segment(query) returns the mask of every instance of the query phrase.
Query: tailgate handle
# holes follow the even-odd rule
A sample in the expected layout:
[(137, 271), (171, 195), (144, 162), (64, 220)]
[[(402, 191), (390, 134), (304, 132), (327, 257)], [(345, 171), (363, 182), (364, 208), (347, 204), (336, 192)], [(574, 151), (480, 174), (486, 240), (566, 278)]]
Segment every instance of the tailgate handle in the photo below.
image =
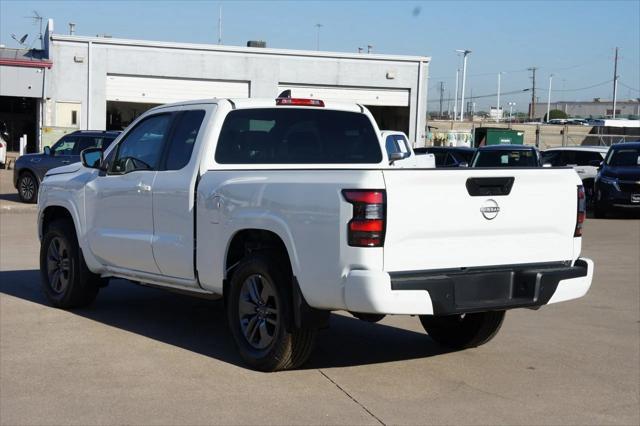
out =
[(477, 177), (479, 178), (468, 178), (466, 182), (466, 188), (470, 196), (502, 196), (509, 195), (515, 179), (514, 177), (491, 177), (483, 178)]

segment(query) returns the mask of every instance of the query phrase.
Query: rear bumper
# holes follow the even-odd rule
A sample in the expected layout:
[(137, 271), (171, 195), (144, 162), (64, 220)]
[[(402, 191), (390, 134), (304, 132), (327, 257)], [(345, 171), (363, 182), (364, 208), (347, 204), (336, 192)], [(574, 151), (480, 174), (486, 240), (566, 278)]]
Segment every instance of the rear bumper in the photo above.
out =
[(544, 305), (578, 298), (584, 296), (590, 287), (593, 274), (593, 263), (590, 259), (580, 258), (572, 265), (562, 263), (526, 265), (510, 265), (498, 267), (392, 273), (365, 271), (351, 271), (345, 284), (345, 304), (349, 311), (371, 313), (394, 314), (418, 314), (445, 315), (517, 308), (523, 307), (534, 308)]

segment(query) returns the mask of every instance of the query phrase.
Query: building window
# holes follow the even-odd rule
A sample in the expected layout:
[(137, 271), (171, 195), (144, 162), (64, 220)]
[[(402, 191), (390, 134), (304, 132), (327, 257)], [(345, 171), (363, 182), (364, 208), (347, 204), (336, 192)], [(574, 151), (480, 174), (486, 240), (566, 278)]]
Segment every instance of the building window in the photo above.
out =
[(77, 112), (76, 110), (72, 110), (71, 113), (71, 124), (75, 126), (76, 124), (77, 126)]

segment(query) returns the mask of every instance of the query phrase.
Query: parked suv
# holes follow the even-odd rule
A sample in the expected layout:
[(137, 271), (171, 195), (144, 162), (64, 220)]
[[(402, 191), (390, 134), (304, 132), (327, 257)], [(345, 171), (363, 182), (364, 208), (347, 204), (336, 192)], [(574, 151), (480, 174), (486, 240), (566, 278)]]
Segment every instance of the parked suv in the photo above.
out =
[(616, 207), (633, 208), (640, 211), (640, 141), (616, 144), (611, 146), (595, 180), (594, 191), (594, 213), (596, 217), (605, 217), (608, 211)]
[(120, 133), (119, 131), (76, 131), (64, 136), (51, 147), (45, 147), (43, 153), (21, 155), (15, 162), (13, 178), (14, 186), (18, 191), (20, 200), (27, 203), (35, 203), (37, 199), (39, 186), (47, 171), (54, 168), (80, 161), (80, 152), (85, 149), (94, 147), (106, 149)]
[(570, 166), (574, 168), (582, 180), (584, 186), (588, 206), (592, 204), (594, 183), (600, 164), (603, 160), (609, 148), (598, 146), (576, 146), (574, 147), (560, 147), (547, 149), (541, 153), (542, 163), (549, 164), (554, 167), (559, 167)]

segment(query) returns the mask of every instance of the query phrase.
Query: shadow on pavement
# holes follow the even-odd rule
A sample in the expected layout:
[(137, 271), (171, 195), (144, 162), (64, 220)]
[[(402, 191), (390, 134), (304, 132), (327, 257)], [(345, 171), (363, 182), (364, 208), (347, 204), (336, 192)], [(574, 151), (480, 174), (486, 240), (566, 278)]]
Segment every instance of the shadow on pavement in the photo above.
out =
[[(613, 209), (607, 212), (606, 217), (601, 219), (640, 219), (640, 208), (620, 208), (618, 209)], [(587, 216), (588, 220), (602, 220), (595, 217), (593, 211), (588, 211)]]
[(8, 193), (0, 194), (0, 200), (13, 201), (11, 202), (21, 203), (21, 201), (19, 199), (17, 192), (15, 193)]
[[(222, 301), (212, 301), (173, 293), (163, 290), (136, 285), (123, 280), (114, 280), (106, 287), (101, 290), (94, 304), (90, 307), (71, 311), (75, 314), (107, 325), (131, 332), (245, 368), (226, 326), (226, 317)], [(315, 351), (303, 369), (353, 366), (406, 360), (439, 355), (449, 351), (435, 343), (425, 334), (382, 324), (370, 324), (348, 316), (333, 314), (331, 318), (331, 328), (319, 332)], [(50, 306), (40, 288), (39, 270), (0, 271), (0, 293), (16, 297), (46, 306)]]

